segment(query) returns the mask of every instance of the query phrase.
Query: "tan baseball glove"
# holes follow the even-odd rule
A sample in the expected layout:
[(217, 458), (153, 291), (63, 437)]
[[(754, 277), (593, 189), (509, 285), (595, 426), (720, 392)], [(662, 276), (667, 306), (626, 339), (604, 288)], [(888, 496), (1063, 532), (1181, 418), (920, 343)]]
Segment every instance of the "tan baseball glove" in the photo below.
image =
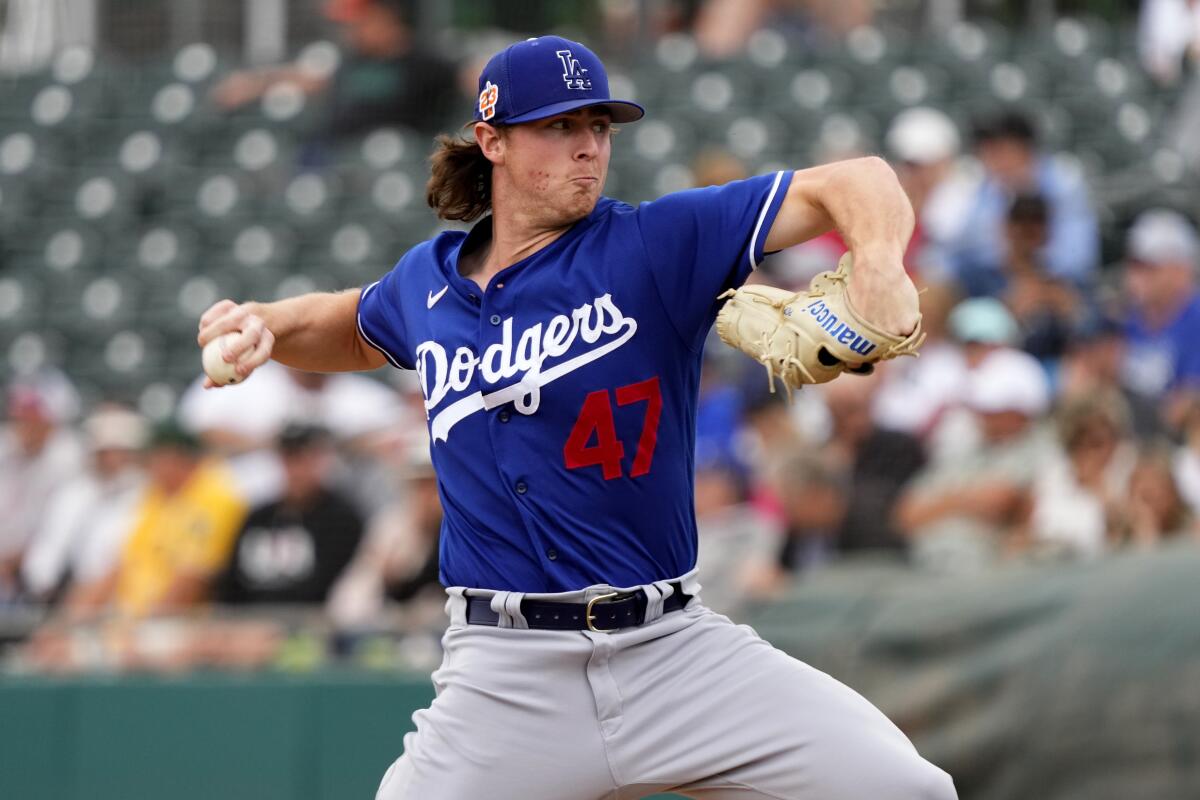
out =
[(851, 306), (846, 292), (852, 266), (851, 254), (847, 253), (840, 260), (837, 271), (825, 272), (813, 277), (807, 292), (794, 292), (763, 285), (747, 285), (720, 295), (729, 298), (717, 315), (716, 328), (722, 340), (744, 352), (766, 367), (773, 391), (776, 376), (783, 381), (789, 392), (804, 385), (828, 382), (844, 372), (868, 374), (876, 362), (904, 355), (914, 355), (924, 339), (919, 317), (913, 332), (904, 337), (888, 334), (862, 319)]

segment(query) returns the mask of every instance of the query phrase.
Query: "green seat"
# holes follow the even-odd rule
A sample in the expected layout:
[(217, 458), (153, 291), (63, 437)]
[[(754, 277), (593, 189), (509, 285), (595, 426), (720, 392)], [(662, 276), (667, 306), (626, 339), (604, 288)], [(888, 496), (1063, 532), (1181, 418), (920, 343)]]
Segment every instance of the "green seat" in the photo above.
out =
[(39, 324), (43, 314), (45, 287), (35, 275), (11, 270), (0, 271), (0, 341), (11, 342), (16, 333)]
[(123, 231), (135, 222), (140, 212), (140, 192), (138, 186), (126, 175), (108, 170), (80, 171), (69, 194), (47, 208), (47, 217), (75, 218), (97, 229), (115, 233)]
[(135, 319), (138, 305), (138, 286), (125, 276), (101, 275), (81, 276), (70, 285), (56, 289), (47, 306), (47, 321), (54, 328), (69, 334), (100, 336), (127, 326)]
[[(290, 178), (280, 192), (267, 194), (263, 199), (262, 212), (263, 218), (284, 224), (300, 230), (328, 226), (333, 218), (341, 212), (342, 192), (340, 179), (331, 171), (321, 172), (302, 172)], [(361, 198), (362, 192), (356, 194)]]
[(246, 225), (259, 213), (259, 199), (253, 182), (237, 169), (219, 170), (201, 169), (181, 174), (179, 180), (168, 189), (164, 197), (164, 220), (173, 225), (193, 225), (214, 240), (220, 240)]

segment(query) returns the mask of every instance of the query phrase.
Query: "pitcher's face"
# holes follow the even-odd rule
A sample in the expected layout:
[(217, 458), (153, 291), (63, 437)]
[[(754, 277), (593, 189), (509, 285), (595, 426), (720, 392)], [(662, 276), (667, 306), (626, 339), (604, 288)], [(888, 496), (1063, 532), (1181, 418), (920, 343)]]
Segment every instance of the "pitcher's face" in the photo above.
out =
[(587, 216), (595, 207), (606, 179), (611, 155), (611, 137), (614, 131), (609, 110), (603, 106), (596, 106), (505, 128), (499, 159), (493, 159), (493, 187), (500, 178), (512, 189), (504, 201), (515, 203), (524, 214), (541, 225), (549, 227), (569, 225)]

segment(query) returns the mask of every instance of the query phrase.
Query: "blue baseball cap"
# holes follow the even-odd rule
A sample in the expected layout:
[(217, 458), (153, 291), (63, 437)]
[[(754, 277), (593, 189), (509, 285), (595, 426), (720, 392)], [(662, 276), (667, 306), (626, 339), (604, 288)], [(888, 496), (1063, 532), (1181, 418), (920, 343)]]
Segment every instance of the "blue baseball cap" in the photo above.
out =
[(591, 106), (604, 105), (611, 109), (613, 122), (631, 122), (641, 118), (645, 112), (641, 106), (630, 101), (611, 99), (607, 75), (599, 58), (584, 45), (556, 36), (544, 36), (526, 40), (510, 46), (490, 59), (479, 77), (479, 93), (473, 119), (494, 124), (513, 124), (537, 120)]

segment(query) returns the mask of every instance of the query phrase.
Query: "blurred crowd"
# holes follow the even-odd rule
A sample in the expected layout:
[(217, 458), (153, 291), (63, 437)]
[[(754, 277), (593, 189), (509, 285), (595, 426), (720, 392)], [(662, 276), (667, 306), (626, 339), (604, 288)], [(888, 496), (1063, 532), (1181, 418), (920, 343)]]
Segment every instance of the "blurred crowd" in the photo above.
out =
[[(877, 147), (894, 166), (918, 215), (906, 265), (921, 294), (927, 340), (919, 358), (886, 363), (868, 377), (849, 376), (788, 398), (774, 391), (761, 367), (716, 341), (709, 342), (697, 415), (696, 506), (704, 599), (721, 611), (774, 596), (809, 573), (847, 557), (874, 558), (943, 573), (965, 573), (1018, 559), (1090, 559), (1200, 534), (1200, 329), (1200, 242), (1194, 221), (1179, 209), (1148, 208), (1128, 224), (1116, 260), (1102, 256), (1100, 228), (1083, 174), (1041, 147), (1035, 122), (1013, 108), (980, 117), (968, 131), (935, 107), (900, 112)], [(441, 625), (437, 561), (440, 504), (429, 455), (423, 399), (412, 375), (313, 375), (270, 363), (242, 385), (204, 392), (197, 379), (165, 419), (111, 402), (84, 409), (69, 377), (51, 367), (15, 378), (6, 389), (0, 452), (0, 614), (34, 609), (38, 624), (16, 634), (19, 661), (36, 669), (266, 664), (278, 658), (288, 627), (269, 616), (230, 620), (210, 614), (213, 608), (307, 609), (342, 647), (379, 630)], [(422, 126), (445, 116), (430, 99), (472, 95), (476, 65), (446, 63), (417, 42), (401, 1), (329, 0), (324, 12), (341, 30), (347, 54), (332, 70), (302, 63), (234, 72), (213, 87), (211, 101), (231, 115), (284, 82), (325, 98), (327, 111), (300, 166), (320, 170), (323, 145), (385, 124)], [(795, 37), (835, 36), (870, 19), (872, 3), (709, 2), (651, 4), (656, 31), (688, 26), (711, 59), (739, 51), (752, 31), (768, 24)], [(802, 290), (818, 272), (833, 268), (846, 246), (833, 233), (769, 258), (757, 279)], [(709, 152), (691, 166), (696, 186), (743, 178), (747, 169), (729, 152)], [(1162, 80), (1182, 80), (1177, 67), (1200, 55), (1198, 34), (1146, 67)], [(603, 3), (603, 29), (616, 51), (638, 3)]]
[[(967, 137), (938, 109), (914, 108), (900, 113), (887, 132), (883, 148), (912, 199), (918, 222), (905, 264), (920, 289), (927, 339), (919, 359), (889, 362), (865, 379), (851, 376), (809, 391), (790, 406), (767, 391), (760, 368), (713, 347), (708, 351), (715, 378), (701, 398), (697, 480), (703, 570), (711, 585), (719, 574), (722, 597), (770, 596), (799, 573), (851, 553), (898, 559), (939, 572), (969, 572), (1014, 559), (1087, 559), (1180, 537), (1197, 538), (1200, 371), (1193, 348), (1200, 335), (1200, 237), (1191, 218), (1172, 208), (1146, 208), (1128, 226), (1116, 264), (1103, 268), (1096, 215), (1080, 174), (1040, 149), (1034, 123), (1014, 110), (981, 119)], [(833, 268), (846, 246), (833, 233), (769, 258), (761, 279), (802, 290), (818, 271)], [(701, 182), (739, 177), (729, 154), (709, 154), (694, 169)]]
[[(79, 400), (68, 378), (49, 369), (16, 380), (6, 392), (7, 423), (0, 444), (0, 494), (10, 512), (0, 531), (0, 611), (33, 606), (54, 612), (30, 642), (30, 657), (43, 666), (70, 668), (81, 656), (70, 635), (72, 626), (110, 620), (129, 622), (190, 614), (207, 606), (316, 609), (339, 632), (350, 634), (398, 624), (420, 627), (438, 619), (443, 600), (437, 574), (437, 544), (441, 513), (425, 432), (422, 399), (410, 380), (395, 388), (365, 376), (304, 374), (271, 362), (244, 384), (206, 392), (198, 381), (183, 397), (176, 416), (152, 422), (130, 407), (103, 403), (78, 420)], [(260, 646), (272, 636), (237, 637), (238, 626), (223, 625), (182, 639), (161, 658), (220, 662), (271, 657)], [(136, 640), (127, 643), (133, 664), (143, 657)], [(404, 603), (401, 621), (383, 612)]]

